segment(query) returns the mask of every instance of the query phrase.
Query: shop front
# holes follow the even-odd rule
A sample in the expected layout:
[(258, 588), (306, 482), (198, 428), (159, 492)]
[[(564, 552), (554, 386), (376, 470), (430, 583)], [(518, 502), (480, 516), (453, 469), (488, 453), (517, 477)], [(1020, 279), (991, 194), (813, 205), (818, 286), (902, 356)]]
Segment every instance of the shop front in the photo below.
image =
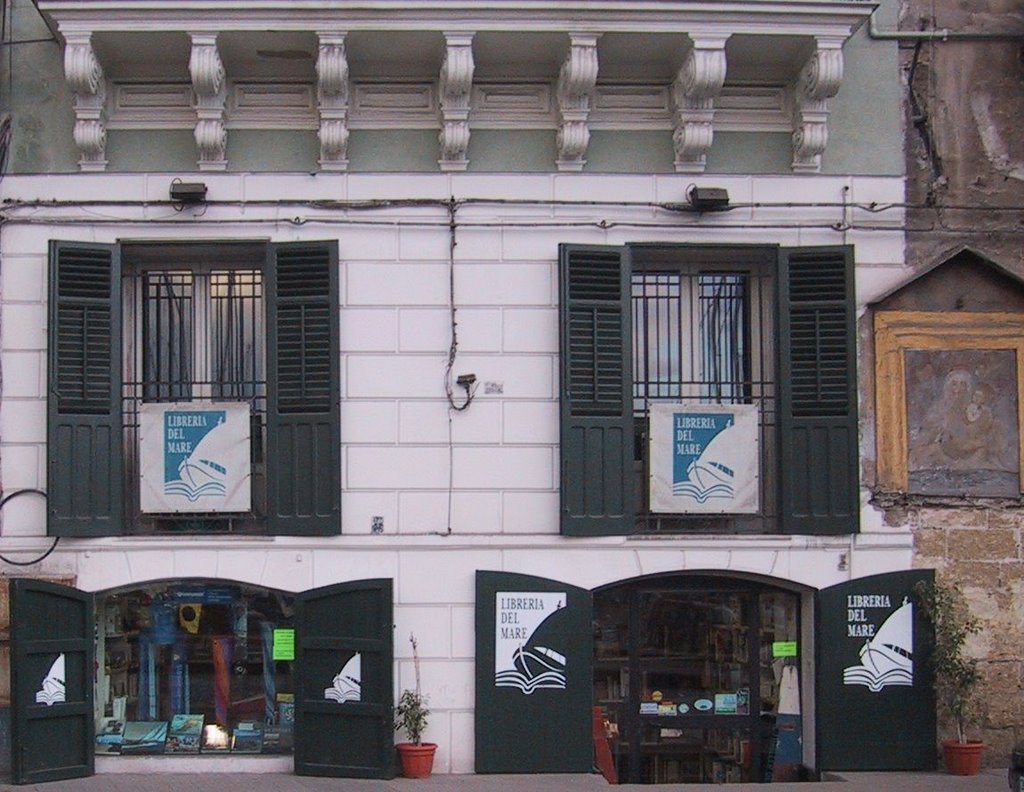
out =
[[(877, 574), (818, 590), (776, 579), (721, 573), (665, 574), (618, 582), (588, 591), (550, 580), (499, 572), (477, 573), (477, 662), (476, 759), (478, 772), (581, 772), (593, 761), (612, 783), (766, 783), (814, 777), (824, 770), (935, 769), (934, 695), (927, 659), (930, 653), (930, 629), (915, 605), (915, 587), (931, 579), (929, 570)], [(525, 740), (541, 748), (535, 753), (520, 750)], [(547, 745), (558, 745), (561, 751), (544, 753)]]
[(594, 700), (601, 709), (613, 741), (616, 772), (623, 783), (750, 782), (793, 779), (802, 761), (800, 699), (800, 594), (779, 588), (722, 578), (661, 578), (614, 586), (594, 593)]
[(15, 783), (33, 783), (92, 774), (98, 761), (123, 761), (128, 757), (293, 756), (295, 772), (306, 775), (386, 777), (392, 776), (392, 589), (390, 579), (337, 584), (296, 594), (223, 580), (197, 579), (156, 581), (91, 594), (44, 581), (20, 579), (11, 582), (13, 664), (12, 669), (12, 767)]

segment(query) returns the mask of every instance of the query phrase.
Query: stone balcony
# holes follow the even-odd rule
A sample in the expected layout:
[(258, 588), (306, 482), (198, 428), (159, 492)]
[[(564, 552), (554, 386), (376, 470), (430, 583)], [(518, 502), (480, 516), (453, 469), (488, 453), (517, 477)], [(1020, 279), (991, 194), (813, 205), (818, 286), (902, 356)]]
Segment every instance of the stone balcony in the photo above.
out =
[(362, 0), (34, 0), (64, 46), (65, 75), (74, 96), (74, 135), (83, 171), (105, 170), (107, 129), (194, 129), (199, 170), (226, 170), (227, 137), (232, 129), (316, 129), (322, 170), (346, 170), (349, 129), (438, 129), (438, 168), (449, 171), (465, 170), (472, 129), (556, 129), (558, 170), (582, 170), (591, 129), (671, 129), (677, 172), (702, 173), (715, 131), (791, 132), (794, 172), (817, 172), (828, 140), (828, 101), (839, 89), (843, 74), (843, 44), (874, 10), (876, 3), (845, 0), (721, 0), (715, 3), (656, 0)]

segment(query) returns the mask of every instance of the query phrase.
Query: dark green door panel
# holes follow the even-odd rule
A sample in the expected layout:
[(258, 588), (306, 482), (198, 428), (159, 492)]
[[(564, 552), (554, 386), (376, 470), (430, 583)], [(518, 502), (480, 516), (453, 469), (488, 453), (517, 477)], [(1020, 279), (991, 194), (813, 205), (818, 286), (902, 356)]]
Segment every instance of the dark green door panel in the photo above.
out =
[[(392, 722), (393, 676), (392, 582), (389, 578), (338, 584), (304, 592), (296, 597), (296, 670), (295, 772), (301, 775), (366, 778), (391, 778), (394, 774), (393, 726)], [(359, 696), (331, 697), (326, 694), (341, 673), (353, 674), (352, 659), (359, 654)]]
[(58, 242), (50, 242), (50, 258), (48, 440), (48, 533), (53, 536), (102, 536), (122, 533), (122, 375), (120, 289), (120, 257), (116, 246)]
[(858, 427), (853, 253), (850, 247), (810, 247), (779, 250), (779, 425), (781, 444), (781, 521), (783, 532), (798, 534), (850, 534), (859, 530)]
[(339, 281), (337, 247), (334, 243), (317, 242), (274, 245), (269, 247), (267, 265), (268, 297), (268, 458), (273, 466), (268, 482), (268, 533), (294, 535), (328, 535), (340, 533), (340, 363), (338, 305)]
[(37, 783), (92, 775), (94, 770), (93, 676), (95, 619), (92, 595), (71, 588), (34, 579), (12, 579), (10, 583), (11, 607), (11, 644), (12, 780), (18, 784)]
[(920, 581), (932, 581), (933, 570), (909, 570), (855, 579), (817, 592), (816, 604), (816, 713), (819, 768), (823, 770), (879, 771), (888, 770), (935, 770), (937, 757), (934, 679), (930, 660), (933, 637), (915, 601), (914, 586)]
[(479, 773), (589, 773), (593, 765), (592, 714), (592, 687), (593, 649), (591, 592), (552, 580), (512, 573), (478, 571), (476, 581), (476, 639), (475, 770)]
[(631, 314), (631, 276), (627, 248), (563, 245), (560, 249), (560, 405), (561, 417), (560, 454), (561, 531), (566, 535), (603, 535), (632, 533), (635, 525), (633, 438)]

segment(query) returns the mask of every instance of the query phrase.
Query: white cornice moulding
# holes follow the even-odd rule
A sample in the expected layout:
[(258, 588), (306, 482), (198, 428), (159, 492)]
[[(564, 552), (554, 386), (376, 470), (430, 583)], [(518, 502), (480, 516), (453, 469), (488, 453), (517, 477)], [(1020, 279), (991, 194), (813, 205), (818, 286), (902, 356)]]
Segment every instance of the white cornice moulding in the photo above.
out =
[(91, 34), (85, 33), (67, 37), (64, 53), (65, 78), (74, 94), (73, 104), (75, 115), (73, 138), (80, 152), (79, 167), (83, 172), (98, 172), (106, 170), (107, 160), (105, 155), (106, 137), (106, 80), (91, 43)]
[(410, 30), (465, 32), (502, 31), (539, 32), (652, 32), (704, 34), (737, 33), (847, 37), (869, 17), (879, 3), (861, 0), (724, 0), (714, 3), (691, 0), (670, 3), (663, 0), (492, 0), (484, 4), (478, 0), (372, 0), (341, 4), (334, 0), (37, 0), (38, 8), (57, 22), (62, 34), (93, 30), (137, 32), (200, 29), (215, 31), (319, 31)]

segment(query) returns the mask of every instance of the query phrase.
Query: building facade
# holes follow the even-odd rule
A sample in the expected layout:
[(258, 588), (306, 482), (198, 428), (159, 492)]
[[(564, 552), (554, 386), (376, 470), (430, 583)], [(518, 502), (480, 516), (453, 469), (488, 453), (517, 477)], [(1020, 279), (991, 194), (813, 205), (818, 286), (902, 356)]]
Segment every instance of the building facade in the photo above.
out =
[[(774, 780), (825, 769), (935, 766), (934, 699), (922, 654), (928, 631), (914, 611), (915, 526), (877, 503), (874, 308), (909, 283), (898, 41), (869, 36), (868, 19), (895, 26), (893, 5), (827, 0), (683, 2), (366, 2), (19, 0), (7, 4), (10, 134), (3, 180), (0, 457), (4, 503), (0, 541), (12, 590), (11, 719), (21, 750), (12, 759), (16, 779), (41, 780), (70, 773), (177, 770), (193, 751), (221, 752), (234, 769), (370, 776), (393, 773), (391, 707), (401, 689), (423, 688), (440, 772), (590, 771), (596, 717), (605, 773), (634, 782)], [(39, 748), (71, 733), (59, 762)], [(920, 717), (913, 735), (897, 729), (910, 712)]]
[[(981, 335), (1019, 334), (1021, 259), (1019, 212), (1023, 196), (1020, 171), (1021, 139), (1014, 120), (1022, 106), (1019, 48), (1024, 26), (1019, 7), (995, 1), (959, 8), (905, 2), (901, 11), (901, 69), (905, 76), (908, 180), (907, 266), (922, 277), (881, 307), (917, 312), (933, 327), (926, 333), (944, 349), (987, 349), (953, 365), (985, 383), (985, 360), (993, 361), (1000, 355)], [(901, 487), (879, 481), (877, 502), (893, 522), (913, 527), (917, 566), (934, 568), (963, 592), (983, 627), (971, 648), (982, 668), (982, 692), (972, 736), (985, 740), (988, 761), (1000, 765), (1022, 735), (1020, 625), (1020, 487), (994, 485), (998, 477), (1020, 469), (1013, 457), (1020, 423), (1008, 415), (996, 429), (985, 432), (983, 459), (973, 458), (964, 448), (945, 456), (942, 467), (959, 471), (961, 478), (938, 487)], [(950, 337), (931, 322), (937, 312), (955, 320), (960, 330)], [(1019, 402), (1017, 384), (1011, 381), (1001, 389)], [(1014, 344), (995, 345), (1008, 351)]]

